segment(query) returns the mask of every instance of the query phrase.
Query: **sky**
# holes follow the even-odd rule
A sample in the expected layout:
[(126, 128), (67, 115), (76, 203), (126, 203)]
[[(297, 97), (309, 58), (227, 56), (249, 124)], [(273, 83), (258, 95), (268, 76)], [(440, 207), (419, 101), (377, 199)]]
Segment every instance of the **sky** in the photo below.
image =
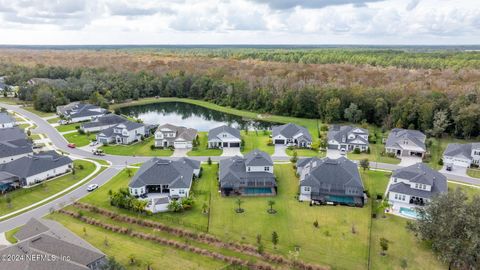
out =
[(387, 44), (410, 44), (443, 45), (480, 44), (480, 0), (297, 0), (170, 0), (166, 1), (144, 0), (0, 0), (0, 44), (39, 45), (130, 44)]

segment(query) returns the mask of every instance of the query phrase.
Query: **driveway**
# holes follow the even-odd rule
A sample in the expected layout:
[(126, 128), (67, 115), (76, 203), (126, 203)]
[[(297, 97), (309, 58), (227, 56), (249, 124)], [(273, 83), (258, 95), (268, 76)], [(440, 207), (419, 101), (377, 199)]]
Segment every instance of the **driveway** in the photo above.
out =
[(223, 148), (223, 151), (221, 156), (230, 156), (228, 157), (235, 156), (243, 156), (241, 152), (239, 147), (235, 147), (231, 148)]
[(445, 164), (439, 172), (444, 174), (448, 174), (461, 176), (468, 177), (467, 172), (467, 168), (465, 167), (457, 166), (453, 165), (451, 171), (447, 171), (446, 169), (446, 165)]
[(283, 145), (277, 144), (276, 143), (274, 152), (273, 156), (278, 157), (288, 157), (288, 155), (286, 153), (287, 146)]
[(326, 157), (333, 159), (336, 159), (341, 157), (344, 155), (341, 155), (339, 150), (335, 149), (327, 149)]
[(406, 167), (417, 163), (421, 163), (422, 162), (422, 158), (421, 157), (411, 156), (402, 156), (400, 157), (401, 161), (400, 164), (397, 164), (402, 167)]
[(188, 152), (192, 149), (184, 148), (175, 148), (173, 153), (172, 156), (173, 157), (186, 157)]

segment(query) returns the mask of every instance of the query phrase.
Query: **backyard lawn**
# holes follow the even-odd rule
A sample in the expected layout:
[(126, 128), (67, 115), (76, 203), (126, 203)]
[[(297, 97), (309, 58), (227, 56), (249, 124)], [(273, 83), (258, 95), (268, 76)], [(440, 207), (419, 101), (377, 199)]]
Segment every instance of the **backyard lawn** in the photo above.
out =
[(91, 134), (87, 135), (85, 134), (81, 134), (77, 132), (73, 132), (73, 133), (64, 134), (65, 139), (70, 143), (74, 143), (77, 147), (80, 147), (88, 145), (92, 142), (91, 141), (95, 139), (95, 134)]
[(186, 154), (189, 156), (219, 156), (224, 152), (220, 149), (209, 149), (208, 146), (208, 132), (198, 132), (199, 144), (195, 149), (193, 149)]
[(272, 133), (268, 131), (248, 131), (248, 133), (247, 134), (245, 130), (242, 130), (241, 133), (242, 138), (244, 142), (244, 144), (242, 152), (244, 154), (248, 153), (255, 149), (258, 149), (267, 153), (271, 156), (274, 152), (274, 147), (273, 145), (269, 146), (268, 143), (270, 141), (270, 137), (268, 136)]
[[(10, 192), (5, 195), (1, 196), (0, 203), (0, 215), (4, 215), (25, 207), (42, 200), (63, 190), (76, 183), (93, 172), (95, 168), (94, 164), (90, 162), (81, 160), (74, 161), (76, 169), (76, 175), (69, 174), (59, 177), (54, 180), (48, 181), (30, 188), (23, 188)], [(11, 198), (11, 207), (9, 207), (6, 201), (7, 197)], [(84, 168), (83, 170), (79, 169), (78, 165), (82, 165)]]
[(153, 145), (154, 136), (151, 136), (140, 142), (136, 142), (132, 144), (128, 145), (107, 145), (99, 147), (107, 154), (128, 156), (171, 156), (173, 153), (173, 151), (169, 149), (158, 149), (156, 148), (152, 150), (150, 145)]

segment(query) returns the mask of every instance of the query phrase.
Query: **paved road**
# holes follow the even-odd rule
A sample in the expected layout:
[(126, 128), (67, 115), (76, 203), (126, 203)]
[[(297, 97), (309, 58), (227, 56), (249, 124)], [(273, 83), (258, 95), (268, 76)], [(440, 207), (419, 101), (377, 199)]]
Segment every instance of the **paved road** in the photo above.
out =
[[(61, 134), (44, 119), (35, 114), (25, 110), (18, 106), (0, 103), (0, 106), (21, 114), (25, 116), (35, 123), (37, 127), (34, 131), (38, 133), (43, 133), (49, 138), (55, 147), (70, 154), (78, 157), (102, 159), (111, 162), (112, 166), (104, 171), (93, 179), (76, 189), (44, 205), (2, 222), (0, 222), (0, 232), (6, 231), (25, 224), (31, 217), (41, 217), (49, 213), (50, 208), (57, 209), (72, 202), (72, 200), (81, 198), (87, 194), (86, 186), (92, 183), (101, 185), (105, 183), (109, 180), (128, 164), (134, 164), (144, 162), (152, 157), (124, 156), (120, 156), (108, 155), (100, 157), (94, 156), (91, 152), (80, 149), (72, 149), (67, 147), (67, 142)], [(473, 178), (466, 176), (457, 175), (444, 173), (448, 179), (468, 184), (480, 185), (480, 179)], [(401, 167), (397, 165), (383, 163), (369, 162), (372, 168), (392, 171)], [(288, 161), (290, 157), (274, 157), (274, 161)], [(209, 157), (192, 157), (190, 158), (202, 161), (206, 161)], [(220, 157), (216, 156), (211, 158), (214, 162), (227, 157)]]

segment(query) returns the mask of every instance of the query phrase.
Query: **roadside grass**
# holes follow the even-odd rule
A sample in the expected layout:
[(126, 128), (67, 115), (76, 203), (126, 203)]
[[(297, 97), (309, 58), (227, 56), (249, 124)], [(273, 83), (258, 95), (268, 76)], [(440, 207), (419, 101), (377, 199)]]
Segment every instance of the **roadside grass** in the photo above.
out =
[(89, 160), (95, 161), (101, 165), (104, 165), (109, 166), (110, 164), (105, 160), (101, 159), (87, 158)]
[(480, 196), (480, 186), (475, 187), (471, 186), (464, 185), (451, 182), (448, 182), (448, 187), (449, 191), (452, 191), (458, 188), (459, 189), (463, 190), (469, 198), (473, 198), (475, 195)]
[(154, 148), (152, 151), (151, 147), (154, 143), (154, 136), (151, 136), (140, 142), (136, 142), (132, 144), (128, 145), (116, 145), (114, 144), (110, 145), (106, 145), (99, 147), (107, 154), (115, 155), (132, 156), (171, 156), (173, 153), (173, 151), (169, 149), (160, 149)]
[(55, 118), (48, 119), (47, 122), (53, 124), (53, 123), (57, 123), (60, 119), (59, 117), (55, 117)]
[(244, 140), (244, 144), (243, 148), (241, 152), (244, 154), (248, 153), (254, 149), (258, 149), (267, 153), (271, 156), (274, 152), (274, 147), (273, 145), (269, 146), (268, 143), (269, 142), (271, 138), (268, 136), (272, 134), (271, 133), (270, 131), (261, 131), (263, 130), (255, 131), (248, 131), (248, 133), (244, 130), (242, 130), (241, 133), (242, 139)]
[(471, 176), (469, 177), (480, 178), (480, 170), (478, 169), (474, 169), (471, 168), (467, 169), (467, 175)]
[(208, 146), (208, 132), (198, 132), (199, 144), (199, 145), (187, 153), (188, 156), (220, 156), (224, 150), (220, 149), (209, 149)]
[(91, 141), (95, 139), (95, 134), (88, 134), (90, 135), (85, 134), (81, 134), (77, 132), (72, 132), (74, 133), (63, 134), (64, 138), (70, 143), (73, 143), (77, 146), (75, 147), (80, 147), (88, 145), (92, 142)]
[(0, 96), (0, 103), (4, 103), (6, 104), (13, 105), (20, 104), (21, 102), (21, 101), (15, 98), (7, 97), (2, 96), (1, 98)]
[[(95, 165), (90, 162), (82, 160), (76, 160), (74, 163), (76, 170), (75, 176), (70, 173), (50, 181), (45, 182), (30, 188), (21, 188), (5, 194), (1, 196), (0, 203), (0, 215), (4, 215), (15, 211), (21, 209), (55, 194), (65, 189), (81, 180), (90, 174), (95, 170)], [(11, 198), (11, 207), (9, 207), (6, 201), (7, 197)], [(81, 165), (85, 168), (83, 170), (79, 169), (79, 165)]]
[(139, 100), (133, 101), (126, 103), (116, 104), (111, 106), (111, 110), (114, 110), (118, 108), (139, 105), (156, 103), (169, 102), (182, 102), (197, 105), (214, 110), (226, 113), (241, 116), (247, 118), (270, 122), (279, 123), (293, 123), (304, 126), (308, 128), (315, 142), (319, 137), (319, 127), (321, 123), (319, 119), (312, 119), (292, 117), (258, 113), (254, 112), (245, 111), (228, 107), (217, 105), (207, 101), (190, 99), (186, 98), (145, 98)]
[[(226, 266), (226, 263), (215, 260), (193, 253), (160, 245), (150, 241), (140, 239), (117, 233), (84, 223), (76, 219), (57, 213), (49, 214), (48, 218), (59, 222), (74, 233), (102, 251), (109, 257), (113, 257), (128, 269), (146, 269), (146, 262), (151, 263), (151, 269), (176, 269), (180, 270), (187, 269), (220, 269)], [(133, 255), (137, 261), (137, 265), (131, 265), (129, 259), (129, 255)], [(108, 246), (104, 244), (107, 239)], [(84, 228), (86, 232), (84, 235)]]
[(370, 154), (366, 153), (354, 154), (353, 152), (349, 152), (347, 155), (349, 159), (354, 160), (368, 159), (370, 161), (385, 163), (394, 164), (399, 164), (401, 160), (397, 158), (394, 158), (386, 156), (387, 155), (383, 156), (381, 154), (384, 150), (385, 145), (380, 143), (374, 144), (370, 143), (369, 146), (370, 150)]
[(5, 232), (5, 236), (6, 240), (13, 244), (17, 243), (19, 241), (13, 236), (21, 229), (22, 225), (11, 230)]
[(37, 140), (41, 139), (40, 135), (38, 134), (32, 134), (28, 137), (33, 140)]
[(56, 129), (60, 132), (65, 132), (69, 131), (76, 130), (76, 127), (78, 127), (82, 124), (80, 123), (70, 123), (72, 124), (60, 125), (55, 127), (55, 129)]
[(55, 115), (55, 113), (53, 112), (44, 112), (36, 110), (31, 106), (26, 106), (22, 107), (22, 108), (39, 116), (43, 118), (43, 117), (47, 117)]
[(316, 150), (302, 148), (294, 149), (287, 148), (286, 150), (286, 154), (290, 156), (293, 156), (294, 151), (296, 151), (298, 157), (324, 157), (326, 156), (326, 152), (324, 151), (314, 151)]

